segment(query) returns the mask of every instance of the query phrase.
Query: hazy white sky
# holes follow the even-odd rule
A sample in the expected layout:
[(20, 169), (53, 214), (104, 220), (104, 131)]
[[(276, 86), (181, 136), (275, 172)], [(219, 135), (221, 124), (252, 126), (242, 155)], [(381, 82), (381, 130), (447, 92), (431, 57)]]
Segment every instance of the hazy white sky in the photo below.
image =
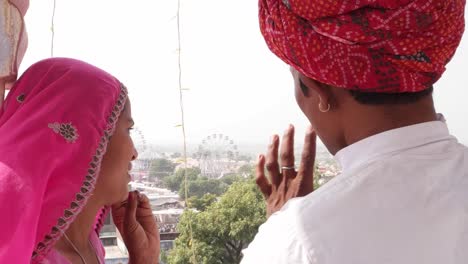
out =
[[(188, 142), (194, 145), (210, 134), (219, 133), (227, 135), (241, 146), (248, 143), (266, 144), (273, 133), (282, 133), (289, 123), (295, 124), (301, 139), (306, 126), (307, 121), (297, 106), (294, 97), (292, 80), (287, 66), (270, 52), (263, 41), (258, 26), (256, 0), (221, 1), (217, 0), (182, 0), (181, 22), (182, 26), (182, 47), (183, 87), (190, 89), (184, 93)], [(71, 57), (87, 61), (110, 72), (127, 85), (131, 96), (134, 118), (148, 141), (158, 144), (180, 144), (182, 135), (180, 128), (175, 127), (180, 121), (179, 95), (178, 88), (176, 15), (177, 1), (149, 0), (89, 0), (71, 1), (57, 0), (55, 27), (55, 56)], [(468, 143), (468, 108), (466, 102), (468, 95), (468, 37), (465, 37), (455, 57), (449, 65), (444, 77), (436, 84), (435, 98), (438, 111), (446, 115), (451, 131), (463, 142)], [(52, 0), (32, 0), (26, 18), (29, 37), (29, 47), (22, 65), (22, 71), (36, 61), (50, 56)]]

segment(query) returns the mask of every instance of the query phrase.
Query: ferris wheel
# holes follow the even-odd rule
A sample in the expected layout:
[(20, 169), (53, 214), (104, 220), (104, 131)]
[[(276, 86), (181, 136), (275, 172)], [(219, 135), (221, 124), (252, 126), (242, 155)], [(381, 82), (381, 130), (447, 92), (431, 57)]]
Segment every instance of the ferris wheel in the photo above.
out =
[(238, 148), (234, 141), (227, 136), (222, 134), (213, 134), (203, 139), (201, 143), (198, 147), (198, 150), (195, 155), (198, 161), (202, 175), (212, 178), (220, 178), (225, 174), (233, 171), (236, 169), (237, 161), (239, 155)]
[(151, 160), (154, 159), (154, 153), (148, 146), (147, 142), (141, 129), (137, 127), (135, 127), (132, 131), (131, 136), (135, 147), (138, 153), (138, 159), (134, 162), (134, 166), (133, 170), (147, 171), (150, 168)]
[(136, 127), (132, 130), (131, 135), (132, 139), (135, 147), (140, 154), (140, 152), (142, 153), (146, 151), (147, 147), (146, 140), (141, 130), (137, 127)]

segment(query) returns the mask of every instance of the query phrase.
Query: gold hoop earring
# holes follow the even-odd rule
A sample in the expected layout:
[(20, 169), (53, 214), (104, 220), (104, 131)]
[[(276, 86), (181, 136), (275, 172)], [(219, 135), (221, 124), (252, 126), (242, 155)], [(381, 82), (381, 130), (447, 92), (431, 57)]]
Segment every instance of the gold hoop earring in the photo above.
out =
[(325, 109), (322, 109), (322, 106), (321, 101), (318, 106), (319, 109), (322, 113), (326, 113), (330, 111), (331, 107), (332, 106), (328, 103), (327, 109), (323, 110)]

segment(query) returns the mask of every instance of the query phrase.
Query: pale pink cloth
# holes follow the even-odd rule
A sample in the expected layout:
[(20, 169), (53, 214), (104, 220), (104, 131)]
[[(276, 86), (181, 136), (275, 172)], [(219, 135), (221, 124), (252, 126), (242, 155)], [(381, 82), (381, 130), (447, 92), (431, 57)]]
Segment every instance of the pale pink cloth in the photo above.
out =
[(24, 17), (29, 6), (29, 0), (7, 0), (3, 1), (0, 1), (0, 74), (0, 80), (3, 80), (7, 82), (7, 86), (10, 86), (16, 80), (19, 66), (24, 56), (28, 43), (27, 38), (27, 34), (24, 21)]
[[(0, 213), (0, 263), (39, 263), (47, 254), (83, 207), (94, 188), (103, 156), (110, 137), (127, 98), (126, 90), (116, 78), (92, 65), (72, 59), (55, 58), (39, 62), (29, 68), (15, 84), (0, 110)], [(99, 231), (107, 210), (104, 208), (96, 217), (95, 233)]]
[[(91, 244), (95, 251), (97, 256), (100, 263), (104, 264), (105, 262), (104, 255), (105, 257), (105, 252), (101, 242), (97, 234), (98, 233), (92, 232), (89, 237)], [(63, 256), (56, 250), (52, 249), (48, 254), (42, 261), (43, 264), (71, 264), (71, 262)]]

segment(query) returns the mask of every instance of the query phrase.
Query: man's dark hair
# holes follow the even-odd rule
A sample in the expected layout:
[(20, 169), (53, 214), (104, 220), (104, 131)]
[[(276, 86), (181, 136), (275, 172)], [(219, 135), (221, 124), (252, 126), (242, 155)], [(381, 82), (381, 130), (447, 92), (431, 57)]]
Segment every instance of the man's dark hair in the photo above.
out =
[[(365, 92), (354, 90), (350, 90), (348, 91), (350, 94), (358, 103), (366, 105), (375, 105), (408, 104), (416, 102), (420, 99), (433, 94), (433, 86), (431, 86), (427, 89), (422, 91), (416, 92), (394, 93), (377, 93)], [(308, 87), (304, 84), (302, 80), (298, 80), (300, 81), (300, 87), (305, 96), (308, 94)], [(325, 87), (329, 87), (329, 85), (316, 81), (320, 86)]]
[(353, 90), (349, 90), (349, 92), (354, 99), (361, 104), (370, 105), (400, 104), (407, 104), (414, 103), (423, 98), (429, 95), (432, 95), (433, 91), (433, 85), (427, 89), (422, 91), (416, 92), (394, 93), (376, 93), (364, 92)]

